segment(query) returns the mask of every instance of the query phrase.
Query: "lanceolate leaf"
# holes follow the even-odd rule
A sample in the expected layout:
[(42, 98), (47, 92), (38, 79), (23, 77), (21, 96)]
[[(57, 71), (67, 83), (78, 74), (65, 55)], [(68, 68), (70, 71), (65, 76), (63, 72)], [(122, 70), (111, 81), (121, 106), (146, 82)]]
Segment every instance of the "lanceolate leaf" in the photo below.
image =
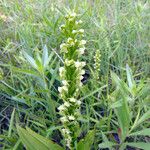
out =
[(77, 146), (77, 150), (90, 150), (92, 145), (94, 141), (94, 139), (95, 131), (93, 130), (91, 131), (89, 131), (84, 139), (80, 140)]
[(144, 122), (145, 121), (150, 118), (150, 110), (146, 112), (138, 121), (136, 125), (137, 126)]
[(114, 143), (112, 142), (107, 141), (109, 142), (104, 142), (100, 144), (99, 143), (99, 148), (110, 148), (110, 149), (117, 144)]
[(150, 148), (150, 143), (139, 142), (135, 143), (134, 142), (132, 143), (125, 143), (129, 146), (139, 148), (143, 150), (149, 150)]
[(43, 52), (42, 61), (44, 68), (48, 63), (48, 50), (46, 44), (43, 49)]
[(37, 65), (34, 59), (35, 58), (33, 58), (25, 52), (24, 53), (23, 52), (24, 56), (29, 63), (30, 63), (33, 68), (37, 69)]
[(30, 129), (28, 127), (26, 130), (18, 126), (17, 125), (17, 130), (22, 142), (25, 146), (27, 150), (65, 150), (62, 147), (50, 140), (36, 133)]
[(131, 70), (128, 65), (128, 63), (126, 66), (127, 78), (129, 88), (132, 89), (135, 83), (134, 82), (134, 81)]
[(144, 129), (140, 131), (135, 132), (130, 134), (129, 136), (141, 136), (139, 135), (143, 136), (141, 135), (146, 136), (150, 136), (150, 128), (145, 128), (147, 129)]
[(120, 99), (120, 104), (121, 106), (116, 108), (115, 111), (118, 119), (119, 125), (121, 129), (121, 140), (123, 141), (126, 137), (128, 133), (130, 124), (130, 115), (129, 111), (128, 96), (126, 92), (125, 91), (126, 87), (127, 87), (125, 83), (120, 80), (118, 76), (114, 73), (110, 74), (112, 75), (112, 78), (115, 83), (117, 87), (120, 91), (120, 97), (122, 98), (117, 100), (119, 101)]

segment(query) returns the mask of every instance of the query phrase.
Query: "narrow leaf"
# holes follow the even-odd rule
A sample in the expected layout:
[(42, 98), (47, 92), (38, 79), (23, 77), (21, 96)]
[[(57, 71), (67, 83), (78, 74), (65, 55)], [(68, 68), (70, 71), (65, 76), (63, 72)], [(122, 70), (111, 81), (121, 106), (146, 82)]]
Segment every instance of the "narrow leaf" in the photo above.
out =
[(143, 150), (149, 150), (150, 148), (150, 143), (139, 142), (135, 143), (134, 142), (132, 143), (125, 143), (129, 146), (139, 148)]
[(77, 146), (77, 150), (90, 150), (92, 145), (94, 141), (94, 139), (95, 131), (93, 130), (91, 131), (89, 131), (84, 139), (80, 140)]
[(33, 58), (25, 52), (24, 53), (23, 52), (24, 56), (29, 63), (30, 63), (33, 68), (37, 69), (37, 66), (35, 61), (34, 58)]
[(110, 149), (117, 144), (113, 143), (114, 142), (104, 142), (100, 144), (99, 143), (99, 148), (110, 148)]
[(145, 128), (147, 129), (144, 129), (140, 131), (135, 132), (130, 134), (129, 136), (143, 136), (141, 135), (146, 136), (150, 136), (150, 128)]
[(27, 150), (63, 150), (63, 148), (57, 144), (50, 140), (36, 133), (30, 129), (28, 127), (26, 130), (18, 126), (17, 125), (17, 130), (22, 142), (25, 146)]
[(46, 44), (43, 49), (42, 61), (44, 68), (45, 68), (48, 63), (48, 50)]

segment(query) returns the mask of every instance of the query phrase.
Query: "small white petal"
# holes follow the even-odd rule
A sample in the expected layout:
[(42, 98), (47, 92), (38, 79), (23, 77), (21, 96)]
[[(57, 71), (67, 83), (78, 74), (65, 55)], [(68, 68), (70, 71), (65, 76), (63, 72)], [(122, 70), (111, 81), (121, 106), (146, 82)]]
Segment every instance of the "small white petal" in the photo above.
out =
[(63, 88), (63, 90), (67, 92), (68, 91), (68, 87), (66, 86), (61, 87)]
[(78, 100), (77, 103), (77, 105), (81, 105), (81, 101)]
[(84, 54), (85, 48), (84, 46), (83, 48), (79, 48), (79, 50), (78, 50), (80, 55)]
[(81, 20), (79, 20), (78, 23), (82, 24), (84, 22)]
[(69, 101), (72, 102), (76, 102), (76, 99), (74, 98), (70, 98)]
[(79, 87), (82, 87), (83, 83), (81, 81), (79, 84)]
[(80, 75), (84, 75), (85, 74), (85, 70), (81, 70)]
[(71, 120), (75, 120), (75, 117), (71, 115), (72, 116), (68, 116), (68, 119)]
[(69, 107), (70, 106), (69, 102), (66, 102), (65, 101), (64, 106)]
[(58, 107), (59, 112), (60, 111), (63, 111), (67, 109), (63, 106), (65, 105), (62, 105)]
[(73, 29), (72, 34), (76, 34), (77, 32), (78, 31), (74, 30)]
[(81, 46), (86, 44), (86, 41), (85, 40), (81, 40), (79, 44), (80, 46), (81, 44)]
[(75, 67), (77, 68), (81, 67), (81, 62), (77, 61), (76, 63), (75, 61)]
[(58, 90), (61, 94), (63, 90), (63, 88), (62, 87), (58, 87)]
[(65, 80), (62, 81), (63, 85), (67, 86), (68, 84), (69, 83)]
[(84, 29), (80, 29), (79, 32), (79, 33), (83, 34), (81, 33), (84, 33)]
[(76, 17), (78, 15), (74, 12), (69, 15), (72, 17)]
[(65, 62), (66, 65), (69, 66), (73, 64), (74, 62), (74, 60), (70, 60), (66, 59)]
[(80, 81), (85, 77), (81, 76), (80, 76)]
[(83, 68), (86, 64), (86, 62), (81, 62)]
[(68, 121), (69, 120), (65, 117), (61, 117), (60, 119), (62, 123), (64, 123)]

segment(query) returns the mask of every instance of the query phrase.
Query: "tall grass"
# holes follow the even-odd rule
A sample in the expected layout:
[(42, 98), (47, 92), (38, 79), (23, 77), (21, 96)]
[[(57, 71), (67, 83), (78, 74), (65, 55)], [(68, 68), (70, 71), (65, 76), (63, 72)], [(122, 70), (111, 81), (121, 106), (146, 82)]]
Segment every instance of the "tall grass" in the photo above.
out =
[[(56, 109), (61, 103), (57, 88), (60, 86), (60, 82), (58, 70), (62, 63), (62, 57), (59, 46), (64, 39), (59, 30), (59, 26), (64, 22), (64, 18), (67, 9), (74, 10), (81, 15), (81, 19), (84, 20), (82, 26), (85, 30), (85, 36), (87, 41), (86, 50), (83, 60), (87, 62), (85, 78), (83, 79), (84, 86), (81, 91), (79, 99), (82, 100), (81, 110), (82, 116), (80, 119), (81, 125), (81, 133), (78, 140), (84, 138), (90, 130), (95, 128), (96, 132), (95, 136), (95, 140), (92, 146), (93, 149), (103, 148), (115, 145), (116, 150), (119, 147), (123, 149), (128, 145), (141, 148), (147, 147), (141, 144), (149, 142), (149, 120), (149, 93), (150, 58), (149, 41), (149, 2), (146, 0), (140, 0), (136, 1), (130, 0), (64, 0), (49, 1), (45, 0), (40, 1), (36, 0), (28, 1), (10, 0), (1, 0), (0, 3), (0, 101), (0, 139), (3, 149), (16, 149), (21, 150), (23, 147), (16, 131), (16, 124), (29, 127), (38, 133), (62, 145), (64, 142), (59, 130), (62, 128), (58, 118), (60, 117)], [(96, 71), (94, 68), (94, 56), (97, 49), (100, 50), (101, 58), (99, 80), (95, 79)], [(46, 67), (40, 62), (45, 52), (48, 52), (48, 61)], [(139, 142), (135, 146), (134, 142)]]

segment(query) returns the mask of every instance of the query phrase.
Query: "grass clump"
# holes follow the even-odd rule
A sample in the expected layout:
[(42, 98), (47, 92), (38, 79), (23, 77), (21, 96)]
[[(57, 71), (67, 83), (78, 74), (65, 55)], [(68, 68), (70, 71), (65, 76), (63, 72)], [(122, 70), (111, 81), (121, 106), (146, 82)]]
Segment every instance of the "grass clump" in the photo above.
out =
[[(150, 112), (150, 107), (149, 103), (150, 95), (149, 77), (150, 73), (149, 66), (149, 9), (148, 1), (134, 1), (130, 0), (122, 1), (103, 0), (93, 1), (80, 0), (58, 1), (50, 1), (45, 0), (39, 1), (35, 0), (31, 1), (14, 1), (9, 2), (4, 0), (0, 2), (0, 57), (0, 146), (4, 149), (13, 149), (17, 150), (30, 149), (75, 149), (79, 150), (102, 149), (141, 149), (148, 150), (149, 146), (150, 134), (149, 124)], [(69, 12), (74, 9), (73, 13)], [(26, 129), (21, 128), (26, 126)]]

